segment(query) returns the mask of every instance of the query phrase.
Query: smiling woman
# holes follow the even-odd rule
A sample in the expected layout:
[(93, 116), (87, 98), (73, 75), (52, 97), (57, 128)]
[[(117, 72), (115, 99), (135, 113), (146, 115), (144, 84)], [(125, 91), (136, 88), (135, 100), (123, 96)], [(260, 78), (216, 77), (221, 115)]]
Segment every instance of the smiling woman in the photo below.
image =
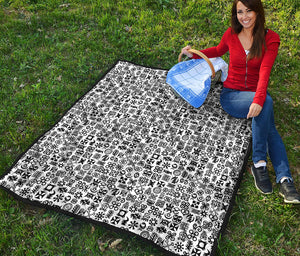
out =
[[(209, 58), (220, 57), (229, 51), (230, 57), (228, 76), (223, 85), (224, 85), (220, 98), (221, 104), (224, 110), (231, 115), (237, 118), (252, 118), (252, 146), (253, 150), (252, 159), (254, 164), (251, 169), (254, 179), (255, 185), (260, 192), (264, 194), (271, 194), (273, 190), (269, 175), (267, 168), (267, 154), (270, 157), (276, 174), (276, 182), (280, 184), (280, 195), (284, 197), (284, 202), (291, 203), (300, 204), (300, 196), (294, 186), (291, 174), (285, 147), (281, 138), (276, 129), (274, 121), (273, 104), (273, 100), (267, 91), (271, 70), (277, 56), (280, 41), (279, 34), (265, 28), (265, 20), (264, 9), (261, 0), (234, 0), (231, 13), (231, 27), (226, 30), (218, 46), (209, 48), (201, 51)], [(182, 49), (182, 53), (193, 58), (200, 58), (199, 56), (190, 52), (190, 46), (187, 46)]]
[(254, 25), (255, 25), (256, 19), (257, 14), (252, 10), (247, 7), (241, 2), (239, 1), (237, 4), (237, 16), (238, 20), (245, 30), (246, 29), (253, 29)]
[(265, 18), (264, 9), (261, 1), (254, 0), (248, 1), (243, 1), (235, 0), (232, 7), (231, 19), (231, 23), (233, 30), (237, 33), (240, 40), (245, 50), (249, 50), (248, 60), (254, 57), (261, 57), (262, 53), (262, 47), (266, 46), (265, 39)]

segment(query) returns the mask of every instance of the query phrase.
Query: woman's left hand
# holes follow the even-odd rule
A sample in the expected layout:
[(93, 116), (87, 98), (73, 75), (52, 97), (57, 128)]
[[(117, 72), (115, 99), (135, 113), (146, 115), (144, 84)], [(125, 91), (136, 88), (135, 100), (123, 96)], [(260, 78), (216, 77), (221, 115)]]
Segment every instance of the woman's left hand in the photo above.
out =
[(247, 119), (253, 117), (255, 117), (259, 115), (262, 109), (262, 105), (261, 107), (260, 105), (256, 103), (252, 103), (250, 106), (249, 111), (247, 115)]

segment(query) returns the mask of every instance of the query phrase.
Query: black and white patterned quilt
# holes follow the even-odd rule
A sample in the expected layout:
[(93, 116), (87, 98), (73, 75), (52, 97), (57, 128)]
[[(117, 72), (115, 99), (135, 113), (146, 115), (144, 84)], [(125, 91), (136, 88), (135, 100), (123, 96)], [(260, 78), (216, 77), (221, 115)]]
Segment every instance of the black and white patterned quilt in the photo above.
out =
[(18, 198), (78, 217), (118, 228), (137, 235), (161, 247), (166, 253), (192, 256), (213, 255), (216, 250), (218, 236), (226, 224), (232, 203), (241, 178), (241, 174), (249, 155), (251, 136), (251, 126), (249, 120), (232, 118), (222, 110), (218, 100), (222, 84), (217, 84), (212, 87), (204, 104), (198, 109), (193, 108), (180, 98), (176, 96), (166, 82), (167, 71), (138, 65), (124, 61), (118, 61), (94, 87), (72, 106), (58, 122), (29, 148), (0, 179), (1, 187)]

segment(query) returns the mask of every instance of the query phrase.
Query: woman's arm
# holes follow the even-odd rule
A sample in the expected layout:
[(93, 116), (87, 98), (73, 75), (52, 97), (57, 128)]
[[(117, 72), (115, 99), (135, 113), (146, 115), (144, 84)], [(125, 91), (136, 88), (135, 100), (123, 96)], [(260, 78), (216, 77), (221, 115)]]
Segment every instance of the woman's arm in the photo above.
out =
[(247, 118), (252, 117), (258, 116), (259, 115), (261, 111), (266, 98), (268, 84), (271, 71), (276, 58), (278, 53), (278, 49), (280, 44), (280, 39), (279, 35), (272, 31), (269, 31), (269, 38), (266, 38), (266, 40), (267, 48), (265, 53), (260, 67), (259, 76), (259, 80), (257, 86), (256, 92), (248, 113)]
[(267, 51), (266, 51), (261, 64), (259, 74), (259, 80), (257, 86), (256, 92), (253, 101), (253, 103), (260, 104), (258, 105), (263, 106), (266, 97), (268, 84), (271, 71), (276, 58), (278, 53), (279, 43), (280, 45), (279, 36), (277, 40), (269, 44), (267, 44)]

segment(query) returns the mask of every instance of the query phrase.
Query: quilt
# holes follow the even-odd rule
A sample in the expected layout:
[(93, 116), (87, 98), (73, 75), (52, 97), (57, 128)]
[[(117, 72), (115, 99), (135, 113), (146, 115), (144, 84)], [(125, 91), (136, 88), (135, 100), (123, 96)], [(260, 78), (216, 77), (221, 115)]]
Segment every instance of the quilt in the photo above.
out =
[(126, 61), (118, 61), (95, 85), (73, 105), (53, 127), (38, 138), (15, 162), (0, 178), (0, 187), (20, 200), (72, 216), (127, 232), (148, 241), (170, 255), (202, 256), (215, 254), (219, 236), (226, 226), (234, 200), (251, 147), (251, 124), (249, 120), (233, 118), (223, 111), (219, 101), (222, 83), (212, 86), (204, 104), (198, 109), (193, 107), (176, 95), (166, 82), (167, 70), (142, 66)]

